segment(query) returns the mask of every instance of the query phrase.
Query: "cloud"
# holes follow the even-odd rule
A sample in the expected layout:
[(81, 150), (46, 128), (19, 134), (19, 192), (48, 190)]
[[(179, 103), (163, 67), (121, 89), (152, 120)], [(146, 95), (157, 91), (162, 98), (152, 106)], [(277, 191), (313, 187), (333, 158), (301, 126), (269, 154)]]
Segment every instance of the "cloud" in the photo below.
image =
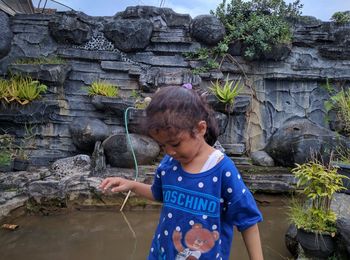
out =
[[(126, 6), (144, 5), (159, 6), (161, 0), (103, 0), (99, 1), (93, 0), (57, 0), (60, 2), (78, 11), (81, 11), (89, 15), (96, 16), (111, 16), (118, 12), (125, 10)], [(337, 11), (341, 11), (350, 10), (350, 0), (302, 0), (301, 2), (304, 4), (303, 15), (309, 15), (314, 16), (322, 20), (329, 20), (333, 13)], [(168, 7), (173, 9), (176, 12), (184, 14), (189, 14), (193, 17), (202, 14), (208, 14), (211, 10), (215, 10), (218, 5), (223, 2), (220, 0), (163, 0), (165, 4), (164, 7)], [(68, 10), (51, 1), (47, 1), (47, 7), (57, 8), (60, 10)], [(37, 6), (39, 0), (33, 0), (34, 6)], [(292, 2), (295, 0), (284, 0), (287, 2)], [(40, 1), (42, 6), (44, 1)], [(230, 0), (226, 1), (230, 3)]]

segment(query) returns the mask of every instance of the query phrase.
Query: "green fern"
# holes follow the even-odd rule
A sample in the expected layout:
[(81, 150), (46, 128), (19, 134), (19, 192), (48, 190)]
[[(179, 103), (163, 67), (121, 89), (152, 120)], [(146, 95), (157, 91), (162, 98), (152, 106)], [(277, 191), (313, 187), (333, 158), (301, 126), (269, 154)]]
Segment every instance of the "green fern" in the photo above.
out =
[(216, 97), (220, 102), (226, 105), (226, 111), (227, 111), (233, 107), (235, 99), (238, 96), (242, 89), (240, 80), (236, 81), (229, 81), (228, 79), (228, 75), (223, 86), (221, 84), (218, 79), (217, 79), (215, 83), (211, 82), (213, 87), (209, 88), (210, 90)]
[(113, 86), (113, 85), (107, 82), (103, 81), (94, 81), (88, 89), (88, 93), (90, 96), (95, 95), (100, 95), (110, 97), (117, 97), (119, 91), (117, 86)]
[(5, 101), (9, 103), (13, 101), (16, 101), (22, 105), (28, 104), (30, 102), (40, 97), (40, 94), (46, 92), (47, 86), (42, 84), (38, 81), (33, 80), (30, 78), (17, 75), (13, 75), (9, 80), (0, 80), (0, 99), (4, 99)]
[(47, 86), (43, 84), (42, 84), (38, 81), (33, 81), (30, 79), (26, 78), (22, 80), (23, 84), (18, 85), (18, 92), (17, 101), (23, 105), (28, 103), (38, 98), (39, 98), (41, 93), (45, 93), (47, 90)]

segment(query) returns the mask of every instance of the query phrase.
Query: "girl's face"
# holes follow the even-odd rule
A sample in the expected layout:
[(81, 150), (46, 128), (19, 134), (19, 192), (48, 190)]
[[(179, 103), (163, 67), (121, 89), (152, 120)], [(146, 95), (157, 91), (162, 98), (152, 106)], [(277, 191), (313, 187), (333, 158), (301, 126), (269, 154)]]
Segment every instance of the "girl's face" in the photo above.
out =
[(151, 137), (156, 141), (157, 141), (161, 148), (170, 156), (177, 160), (182, 164), (186, 164), (192, 161), (198, 154), (205, 143), (204, 135), (206, 131), (206, 121), (201, 121), (196, 128), (192, 134), (188, 131), (181, 131), (174, 134), (174, 131), (159, 130), (159, 131), (151, 133)]

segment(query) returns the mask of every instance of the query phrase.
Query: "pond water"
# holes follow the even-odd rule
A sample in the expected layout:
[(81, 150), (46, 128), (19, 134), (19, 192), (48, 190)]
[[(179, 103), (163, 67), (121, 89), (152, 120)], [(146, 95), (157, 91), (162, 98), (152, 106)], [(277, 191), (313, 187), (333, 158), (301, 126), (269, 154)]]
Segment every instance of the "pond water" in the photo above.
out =
[[(135, 211), (127, 211), (121, 214), (116, 208), (116, 211), (74, 211), (69, 213), (52, 216), (24, 216), (13, 219), (12, 223), (21, 226), (14, 231), (0, 229), (0, 258), (12, 260), (32, 259), (39, 260), (43, 259), (58, 260), (76, 260), (131, 259), (138, 260), (146, 259), (154, 231), (158, 222), (159, 210)], [(286, 208), (283, 198), (271, 203), (263, 203), (259, 205), (264, 217), (264, 222), (259, 224), (265, 260), (270, 260), (292, 258), (284, 244), (284, 236), (288, 226), (286, 215)], [(231, 259), (243, 260), (249, 259), (240, 233), (236, 231), (232, 248)], [(260, 196), (259, 201), (265, 201)]]

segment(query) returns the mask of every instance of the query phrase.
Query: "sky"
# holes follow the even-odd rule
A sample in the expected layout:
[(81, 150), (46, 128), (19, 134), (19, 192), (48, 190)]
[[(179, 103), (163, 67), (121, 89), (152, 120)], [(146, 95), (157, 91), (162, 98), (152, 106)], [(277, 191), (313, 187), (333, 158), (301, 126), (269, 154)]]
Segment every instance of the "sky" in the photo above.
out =
[[(215, 10), (218, 5), (223, 0), (57, 0), (57, 1), (70, 7), (77, 11), (80, 11), (92, 16), (112, 16), (121, 11), (124, 11), (127, 6), (146, 5), (160, 7), (167, 7), (173, 9), (175, 12), (183, 14), (190, 14), (193, 19), (196, 15), (207, 14), (212, 10)], [(308, 15), (313, 16), (324, 21), (330, 20), (332, 14), (338, 11), (350, 11), (350, 0), (301, 0), (301, 3), (305, 5), (302, 10), (302, 15)], [(47, 0), (47, 7), (57, 8), (57, 9), (62, 11), (68, 9), (56, 4), (53, 1)], [(34, 6), (37, 7), (39, 2), (41, 2), (40, 7), (43, 7), (44, 0), (41, 1), (37, 0), (33, 0)], [(288, 3), (294, 0), (284, 0)]]

